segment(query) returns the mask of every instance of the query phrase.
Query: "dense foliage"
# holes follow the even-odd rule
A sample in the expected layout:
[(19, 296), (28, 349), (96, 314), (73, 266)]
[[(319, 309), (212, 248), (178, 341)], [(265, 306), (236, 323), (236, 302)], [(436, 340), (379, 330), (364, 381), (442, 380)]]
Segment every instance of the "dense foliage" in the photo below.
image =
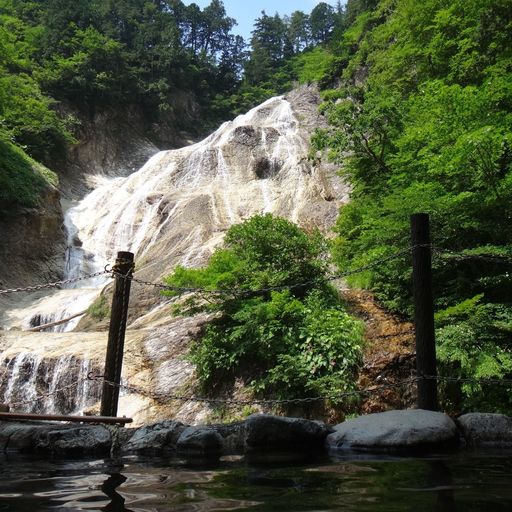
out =
[[(512, 369), (512, 269), (512, 5), (509, 0), (430, 0), (420, 3), (409, 0), (383, 0), (367, 9), (359, 1), (359, 12), (338, 42), (337, 53), (344, 63), (340, 87), (325, 92), (324, 109), (332, 129), (315, 134), (315, 145), (328, 148), (333, 159), (343, 165), (343, 172), (354, 186), (351, 203), (342, 209), (337, 227), (336, 258), (340, 267), (358, 266), (390, 255), (409, 245), (408, 226), (410, 213), (426, 210), (431, 216), (434, 245), (452, 252), (438, 251), (434, 263), (434, 279), (438, 324), (439, 357), (443, 372), (462, 377), (510, 377)], [(409, 316), (411, 312), (410, 261), (399, 258), (386, 262), (354, 279), (356, 283), (373, 289), (380, 300), (393, 310)], [(500, 388), (478, 392), (480, 385), (468, 384), (446, 396), (453, 407), (484, 407), (510, 410), (510, 389)]]
[(244, 379), (249, 378), (255, 392), (278, 397), (332, 396), (334, 402), (337, 394), (354, 386), (354, 376), (361, 357), (361, 324), (345, 312), (336, 293), (325, 279), (326, 262), (323, 257), (324, 243), (319, 235), (307, 235), (290, 221), (265, 214), (231, 227), (226, 234), (224, 247), (215, 251), (206, 267), (201, 269), (187, 269), (179, 266), (166, 281), (168, 285), (225, 291), (217, 295), (205, 293), (206, 301), (199, 296), (188, 303), (189, 311), (206, 310), (217, 314), (194, 346), (191, 352), (201, 383), (209, 390), (238, 377)]
[[(0, 140), (12, 143), (28, 153), (31, 157), (53, 168), (63, 168), (67, 147), (74, 142), (80, 120), (92, 117), (97, 113), (134, 110), (142, 113), (142, 119), (157, 145), (165, 144), (166, 126), (171, 133), (182, 130), (194, 135), (203, 134), (234, 115), (245, 111), (271, 96), (289, 90), (294, 80), (309, 81), (317, 79), (331, 66), (332, 56), (314, 45), (326, 42), (332, 34), (338, 14), (328, 4), (320, 3), (308, 14), (297, 10), (291, 17), (267, 16), (264, 12), (256, 21), (250, 46), (232, 31), (236, 21), (228, 16), (221, 0), (213, 0), (203, 10), (193, 3), (186, 5), (180, 0), (49, 0), (44, 2), (29, 0), (0, 0)], [(32, 187), (22, 171), (12, 182), (12, 173), (4, 173), (10, 203), (26, 204), (24, 189)], [(0, 159), (0, 169), (9, 164)]]
[(15, 206), (30, 207), (37, 206), (40, 195), (49, 184), (53, 185), (57, 185), (57, 176), (51, 171), (27, 156), (22, 150), (11, 143), (0, 139), (0, 161), (1, 165), (0, 180), (0, 214), (9, 213)]

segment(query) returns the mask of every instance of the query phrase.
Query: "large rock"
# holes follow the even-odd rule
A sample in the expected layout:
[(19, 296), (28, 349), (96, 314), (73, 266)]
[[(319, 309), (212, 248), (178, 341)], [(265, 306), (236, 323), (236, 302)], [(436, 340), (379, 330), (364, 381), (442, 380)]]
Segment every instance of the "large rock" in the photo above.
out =
[(180, 422), (169, 420), (165, 420), (154, 424), (137, 429), (128, 441), (121, 448), (122, 452), (132, 452), (151, 453), (163, 451), (167, 451), (175, 449), (177, 441), (180, 436), (187, 427)]
[(327, 437), (326, 443), (328, 448), (332, 450), (356, 450), (363, 451), (412, 450), (432, 448), (441, 448), (457, 446), (458, 438), (457, 427), (451, 418), (442, 413), (417, 409), (419, 410), (396, 410), (362, 416), (337, 425), (334, 432)]
[(501, 414), (483, 413), (470, 413), (460, 416), (457, 420), (460, 429), (469, 446), (476, 447), (492, 447), (507, 448), (512, 447), (512, 418)]
[(37, 453), (48, 453), (54, 455), (89, 455), (108, 454), (111, 446), (111, 435), (107, 428), (97, 425), (89, 425), (43, 424), (26, 424), (3, 422), (0, 426), (0, 447), (6, 452)]
[(179, 453), (188, 456), (196, 456), (208, 458), (220, 456), (223, 451), (223, 438), (219, 433), (210, 427), (204, 426), (192, 426), (184, 430), (177, 441), (177, 449)]
[(280, 417), (276, 416), (261, 414), (256, 414), (248, 417), (245, 426), (245, 445), (248, 450), (287, 450), (291, 449), (295, 450), (310, 451), (322, 447), (326, 437), (329, 432), (328, 427), (321, 422), (307, 420), (299, 418)]

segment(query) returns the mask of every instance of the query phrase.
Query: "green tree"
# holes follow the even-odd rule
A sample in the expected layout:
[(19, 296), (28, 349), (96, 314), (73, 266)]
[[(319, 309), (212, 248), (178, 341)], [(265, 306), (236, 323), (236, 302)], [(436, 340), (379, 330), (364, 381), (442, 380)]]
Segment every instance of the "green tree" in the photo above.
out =
[(324, 2), (321, 2), (313, 8), (309, 17), (310, 31), (312, 39), (315, 43), (320, 44), (327, 42), (334, 28), (335, 18), (335, 12), (332, 6)]
[(196, 299), (188, 303), (192, 310), (203, 309), (217, 312), (217, 317), (211, 323), (192, 349), (192, 357), (202, 384), (210, 389), (236, 377), (247, 378), (256, 392), (264, 392), (283, 397), (325, 394), (333, 397), (354, 386), (354, 378), (361, 355), (361, 324), (349, 316), (343, 309), (335, 291), (329, 286), (325, 278), (327, 262), (322, 257), (324, 243), (318, 234), (309, 236), (289, 221), (266, 214), (231, 227), (226, 234), (224, 247), (215, 251), (205, 269), (186, 269), (180, 266), (165, 280), (168, 285), (183, 287), (200, 287), (206, 290), (224, 290), (218, 295), (213, 294), (205, 305)]
[(297, 53), (307, 48), (310, 44), (311, 37), (310, 30), (309, 15), (308, 15), (301, 11), (294, 11), (291, 15), (288, 21), (288, 27), (289, 39), (293, 47), (294, 52)]

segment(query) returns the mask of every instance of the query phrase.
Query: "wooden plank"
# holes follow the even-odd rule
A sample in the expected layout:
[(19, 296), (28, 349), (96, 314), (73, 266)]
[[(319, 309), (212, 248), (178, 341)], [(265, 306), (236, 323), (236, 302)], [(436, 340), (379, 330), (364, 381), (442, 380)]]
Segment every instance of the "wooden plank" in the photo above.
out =
[(86, 310), (80, 312), (60, 320), (45, 324), (40, 325), (26, 330), (25, 332), (37, 332), (42, 330), (46, 328), (48, 328), (62, 324), (67, 322), (79, 316), (85, 315), (84, 314), (88, 311)]
[(62, 421), (84, 423), (95, 423), (118, 424), (124, 424), (133, 422), (133, 418), (119, 417), (93, 416), (53, 415), (25, 413), (4, 412), (0, 412), (0, 420), (22, 420), (51, 421)]

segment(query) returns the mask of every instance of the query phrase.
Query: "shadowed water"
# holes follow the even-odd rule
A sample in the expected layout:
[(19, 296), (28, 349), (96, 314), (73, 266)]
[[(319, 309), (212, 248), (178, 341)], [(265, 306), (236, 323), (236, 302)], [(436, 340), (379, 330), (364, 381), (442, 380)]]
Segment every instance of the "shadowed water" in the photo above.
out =
[(254, 461), (228, 457), (218, 463), (188, 463), (178, 460), (127, 458), (116, 460), (66, 461), (3, 457), (0, 472), (0, 510), (26, 512), (53, 510), (64, 511), (158, 512), (169, 511), (232, 511), (237, 510), (270, 511), (425, 511), (508, 511), (512, 509), (512, 452), (497, 454), (463, 454), (449, 457), (415, 458), (330, 458), (300, 462), (276, 458)]

